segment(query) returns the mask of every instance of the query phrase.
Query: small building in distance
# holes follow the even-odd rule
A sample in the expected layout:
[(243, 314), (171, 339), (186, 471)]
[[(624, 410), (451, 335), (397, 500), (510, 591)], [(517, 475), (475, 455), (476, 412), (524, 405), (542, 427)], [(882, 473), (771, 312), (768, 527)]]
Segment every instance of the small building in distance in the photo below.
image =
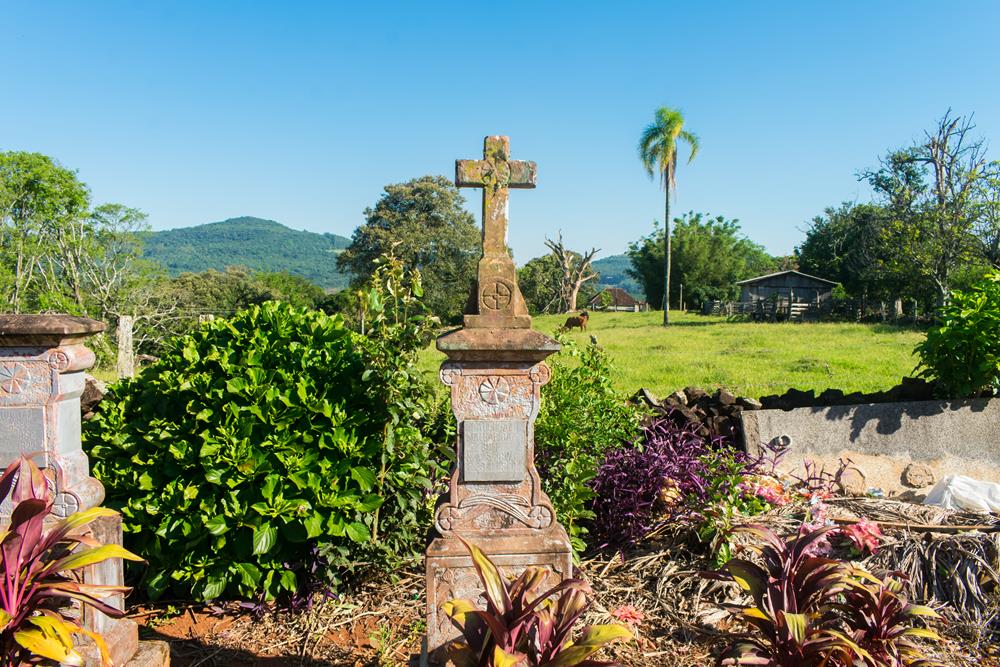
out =
[(755, 306), (754, 310), (764, 310), (760, 315), (784, 317), (791, 319), (798, 319), (804, 315), (827, 311), (832, 305), (832, 293), (836, 282), (813, 276), (794, 270), (786, 270), (745, 280), (736, 283), (741, 287), (740, 303)]
[(636, 312), (644, 311), (648, 310), (648, 305), (645, 301), (640, 301), (631, 296), (627, 291), (619, 287), (605, 287), (588, 301), (588, 309), (594, 310)]

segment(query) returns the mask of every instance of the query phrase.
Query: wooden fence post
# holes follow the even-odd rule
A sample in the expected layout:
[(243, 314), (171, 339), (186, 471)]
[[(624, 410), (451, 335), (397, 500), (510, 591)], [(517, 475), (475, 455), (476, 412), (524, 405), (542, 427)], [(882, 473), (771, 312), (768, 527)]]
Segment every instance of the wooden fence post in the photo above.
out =
[(118, 320), (116, 337), (117, 337), (118, 352), (117, 359), (117, 374), (119, 378), (128, 377), (134, 377), (135, 373), (135, 360), (133, 346), (133, 325), (134, 321), (132, 316), (122, 315)]

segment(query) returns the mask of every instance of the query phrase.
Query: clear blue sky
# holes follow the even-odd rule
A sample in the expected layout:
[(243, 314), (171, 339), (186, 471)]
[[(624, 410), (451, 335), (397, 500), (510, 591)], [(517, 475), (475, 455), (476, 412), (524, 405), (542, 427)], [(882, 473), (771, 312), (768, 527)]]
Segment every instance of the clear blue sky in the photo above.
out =
[[(564, 2), (461, 3), (39, 2), (0, 0), (4, 55), (0, 73), (0, 150), (40, 150), (79, 172), (98, 202), (115, 201), (142, 208), (155, 229), (188, 226), (245, 214), (272, 218), (298, 229), (350, 234), (386, 184), (430, 173), (452, 175), (454, 159), (479, 156), (483, 135), (511, 134), (513, 157), (538, 161), (538, 189), (512, 193), (510, 242), (520, 263), (544, 251), (543, 240), (561, 230), (572, 248), (600, 247), (604, 256), (620, 252), (662, 217), (662, 193), (642, 171), (635, 152), (638, 135), (658, 105), (679, 106), (702, 141), (702, 154), (679, 170), (676, 210), (697, 210), (739, 218), (746, 234), (775, 253), (788, 253), (801, 239), (805, 222), (831, 204), (869, 196), (854, 176), (888, 149), (909, 143), (951, 106), (958, 113), (975, 112), (980, 135), (1000, 138), (1000, 2)], [(478, 193), (467, 190), (470, 209), (478, 213)]]

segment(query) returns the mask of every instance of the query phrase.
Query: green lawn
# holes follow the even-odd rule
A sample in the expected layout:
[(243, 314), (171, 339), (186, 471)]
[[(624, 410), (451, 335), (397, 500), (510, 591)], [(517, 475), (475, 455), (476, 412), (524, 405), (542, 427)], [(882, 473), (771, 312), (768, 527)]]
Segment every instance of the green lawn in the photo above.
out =
[[(916, 361), (911, 351), (924, 334), (912, 329), (875, 324), (831, 323), (730, 323), (720, 317), (708, 317), (687, 313), (671, 313), (672, 325), (665, 329), (660, 324), (662, 313), (592, 313), (587, 333), (576, 330), (568, 336), (579, 344), (586, 345), (592, 334), (608, 352), (616, 365), (615, 383), (623, 392), (632, 393), (645, 386), (661, 396), (689, 385), (708, 387), (725, 386), (739, 395), (758, 396), (783, 392), (790, 387), (820, 391), (831, 387), (850, 392), (887, 390), (913, 371)], [(533, 319), (535, 328), (550, 334), (565, 321), (565, 316), (544, 316)], [(432, 345), (421, 357), (421, 367), (433, 373), (444, 358)]]

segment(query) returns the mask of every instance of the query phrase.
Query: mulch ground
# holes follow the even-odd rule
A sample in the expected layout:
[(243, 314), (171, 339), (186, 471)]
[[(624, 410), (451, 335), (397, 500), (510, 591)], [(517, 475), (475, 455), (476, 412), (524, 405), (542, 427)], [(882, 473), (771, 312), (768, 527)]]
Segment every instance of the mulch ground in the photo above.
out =
[[(424, 626), (424, 575), (415, 568), (388, 581), (384, 577), (364, 583), (358, 590), (333, 597), (317, 597), (311, 609), (295, 612), (275, 610), (254, 613), (234, 603), (221, 607), (160, 605), (134, 610), (144, 638), (168, 640), (176, 667), (290, 666), (385, 667), (396, 665), (417, 665)], [(641, 612), (643, 619), (635, 625), (636, 641), (616, 646), (605, 658), (615, 658), (625, 665), (701, 666), (714, 664), (717, 655), (740, 629), (724, 606), (741, 600), (735, 585), (704, 579), (697, 574), (710, 566), (692, 542), (690, 532), (680, 529), (664, 529), (641, 549), (626, 553), (605, 553), (580, 564), (579, 573), (593, 585), (594, 600), (585, 623), (614, 622), (611, 611), (628, 605)], [(992, 641), (996, 620), (971, 622), (953, 609), (943, 609), (949, 621), (939, 629), (946, 642), (928, 652), (944, 664), (954, 667), (1000, 667), (1000, 646)], [(866, 503), (864, 514), (889, 519), (906, 518), (904, 504)], [(788, 510), (765, 519), (777, 524), (790, 521)], [(927, 517), (927, 509), (917, 506), (918, 524), (943, 517)], [(954, 516), (956, 523), (972, 521), (969, 517)]]

